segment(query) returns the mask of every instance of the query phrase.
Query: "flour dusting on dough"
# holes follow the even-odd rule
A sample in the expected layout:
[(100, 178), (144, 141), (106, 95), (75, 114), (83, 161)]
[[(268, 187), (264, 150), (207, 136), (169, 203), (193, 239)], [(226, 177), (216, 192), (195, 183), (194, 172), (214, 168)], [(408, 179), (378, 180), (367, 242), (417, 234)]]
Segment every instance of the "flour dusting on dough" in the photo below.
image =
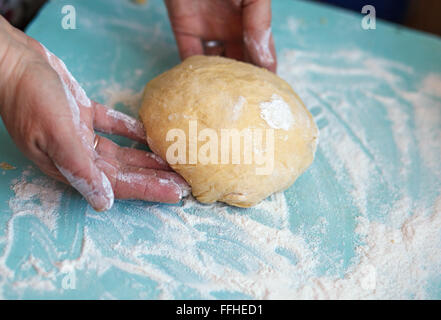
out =
[(247, 101), (245, 100), (247, 99), (240, 95), (236, 103), (233, 107), (232, 120), (235, 121), (239, 119), (242, 114), (243, 108)]
[(294, 122), (294, 118), (289, 105), (283, 100), (283, 98), (276, 94), (273, 94), (271, 101), (265, 102), (260, 102), (261, 116), (267, 123), (270, 127), (274, 129), (278, 129), (289, 130)]

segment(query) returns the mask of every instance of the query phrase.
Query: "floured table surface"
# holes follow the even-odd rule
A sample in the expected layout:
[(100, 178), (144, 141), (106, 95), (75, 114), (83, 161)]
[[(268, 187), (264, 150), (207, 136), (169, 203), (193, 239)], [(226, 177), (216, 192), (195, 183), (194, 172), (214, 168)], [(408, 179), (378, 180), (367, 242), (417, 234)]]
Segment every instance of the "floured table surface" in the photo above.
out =
[[(310, 3), (280, 0), (273, 1), (274, 31), (279, 60), (279, 75), (292, 85), (313, 115), (320, 129), (320, 140), (315, 162), (288, 191), (270, 197), (255, 208), (239, 209), (220, 204), (204, 206), (189, 198), (178, 205), (165, 205), (135, 201), (117, 201), (112, 209), (104, 213), (95, 213), (75, 191), (44, 176), (16, 149), (2, 124), (0, 128), (0, 298), (238, 298), (441, 298), (441, 49), (441, 39), (377, 21), (377, 30), (362, 30), (360, 15)], [(27, 31), (61, 58), (93, 99), (135, 116), (140, 105), (141, 90), (147, 81), (180, 62), (163, 2), (151, 0), (142, 6), (119, 0), (74, 1), (77, 17), (77, 30), (64, 30), (61, 26), (61, 8), (72, 1), (49, 2)], [(116, 138), (122, 145), (132, 145), (128, 140)]]

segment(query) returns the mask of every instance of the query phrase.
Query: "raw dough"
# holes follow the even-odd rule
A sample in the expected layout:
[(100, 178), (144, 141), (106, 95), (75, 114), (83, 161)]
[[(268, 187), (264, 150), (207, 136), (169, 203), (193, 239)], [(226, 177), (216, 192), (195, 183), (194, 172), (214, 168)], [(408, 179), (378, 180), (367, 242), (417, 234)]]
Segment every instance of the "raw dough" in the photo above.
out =
[[(311, 115), (288, 83), (269, 71), (252, 65), (221, 57), (193, 56), (177, 66), (155, 78), (146, 85), (140, 115), (145, 125), (148, 143), (152, 151), (164, 159), (191, 185), (193, 194), (200, 202), (207, 203), (221, 201), (238, 207), (251, 207), (273, 193), (288, 188), (307, 167), (312, 163), (316, 149), (318, 130)], [(222, 130), (236, 129), (240, 132), (246, 128), (250, 129), (252, 140), (240, 139), (240, 164), (234, 164), (231, 154), (226, 165), (221, 162), (221, 140)], [(172, 153), (169, 149), (179, 141), (178, 135), (171, 135), (172, 141), (167, 141), (167, 132), (174, 129), (186, 133), (184, 153), (179, 164), (177, 148)], [(197, 125), (197, 133), (201, 134), (202, 130), (208, 128), (218, 136), (217, 144), (218, 148), (206, 148), (214, 145), (207, 142), (214, 140), (213, 136), (199, 140), (190, 127), (190, 122)], [(245, 162), (244, 149), (252, 152), (252, 161)], [(261, 131), (261, 140), (255, 140), (254, 132)], [(271, 154), (271, 135), (273, 131), (274, 152)], [(271, 170), (271, 155), (274, 155), (273, 170)], [(229, 151), (233, 152), (231, 140)], [(218, 150), (216, 158), (216, 153), (206, 150)], [(207, 165), (207, 159), (212, 159)], [(256, 163), (260, 158), (260, 164)]]

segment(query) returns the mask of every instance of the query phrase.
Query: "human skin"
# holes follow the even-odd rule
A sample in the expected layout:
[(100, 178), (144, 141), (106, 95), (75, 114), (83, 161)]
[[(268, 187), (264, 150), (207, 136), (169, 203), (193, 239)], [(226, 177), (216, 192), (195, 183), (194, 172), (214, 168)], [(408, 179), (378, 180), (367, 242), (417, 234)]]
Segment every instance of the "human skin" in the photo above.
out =
[(39, 43), (11, 26), (0, 15), (0, 113), (6, 128), (19, 149), (46, 174), (58, 180), (70, 184), (78, 190), (98, 212), (111, 208), (114, 198), (127, 199), (138, 199), (170, 203), (177, 203), (188, 190), (188, 185), (179, 175), (171, 171), (167, 164), (153, 154), (130, 148), (122, 148), (106, 138), (96, 135), (94, 130), (121, 135), (143, 143), (145, 139), (144, 131), (140, 122), (89, 99), (78, 83), (67, 70), (63, 62), (52, 54)]
[(271, 31), (271, 0), (165, 0), (171, 23), (182, 60), (193, 55), (204, 55), (204, 41), (220, 41), (224, 47), (224, 56), (238, 60), (249, 62), (276, 72), (277, 60), (273, 37)]
[[(183, 178), (171, 170), (167, 164), (154, 154), (131, 148), (122, 148), (106, 138), (96, 135), (96, 131), (124, 136), (145, 144), (145, 134), (141, 122), (89, 99), (82, 88), (69, 72), (63, 62), (38, 42), (12, 26), (0, 15), (0, 116), (17, 147), (46, 174), (58, 180), (71, 185), (81, 193), (96, 211), (110, 210), (115, 199), (138, 199), (157, 202), (178, 203), (189, 191), (189, 187)], [(182, 59), (195, 54), (203, 54), (203, 40), (217, 40), (223, 42), (226, 56), (254, 63), (272, 71), (276, 71), (276, 57), (271, 30), (271, 15), (270, 0), (165, 0)]]

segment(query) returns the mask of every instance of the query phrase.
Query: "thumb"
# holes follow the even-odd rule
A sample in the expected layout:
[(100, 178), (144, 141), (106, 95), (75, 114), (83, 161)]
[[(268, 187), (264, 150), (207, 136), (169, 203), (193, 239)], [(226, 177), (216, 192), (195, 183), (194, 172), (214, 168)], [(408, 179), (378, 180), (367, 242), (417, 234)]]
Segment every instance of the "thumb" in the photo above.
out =
[(246, 51), (252, 63), (265, 68), (275, 73), (277, 66), (276, 53), (273, 39), (271, 31), (271, 0), (245, 0), (243, 4), (243, 16), (244, 40)]

